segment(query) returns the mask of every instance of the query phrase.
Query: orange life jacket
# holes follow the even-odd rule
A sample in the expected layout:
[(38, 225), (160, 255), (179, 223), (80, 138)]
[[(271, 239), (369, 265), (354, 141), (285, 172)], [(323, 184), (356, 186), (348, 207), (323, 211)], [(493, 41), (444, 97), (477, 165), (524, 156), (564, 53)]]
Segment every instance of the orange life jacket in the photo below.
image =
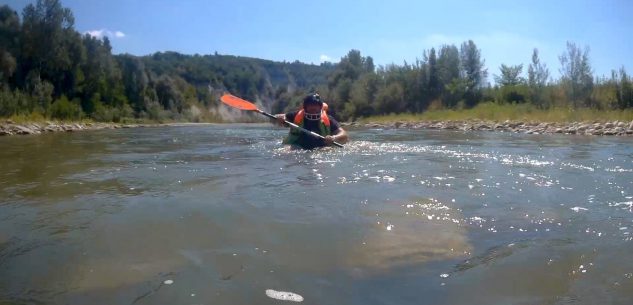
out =
[[(305, 113), (304, 109), (300, 109), (297, 113), (294, 118), (293, 122), (299, 126), (303, 126), (304, 115)], [(325, 126), (330, 127), (330, 121), (328, 116), (325, 110), (321, 110), (321, 121)]]
[[(303, 135), (301, 131), (291, 128), (288, 135), (283, 142), (285, 144), (297, 145), (302, 146), (303, 141), (301, 139)], [(319, 134), (323, 136), (331, 135), (330, 121), (326, 111), (322, 110), (321, 113), (321, 119), (319, 123)], [(304, 117), (305, 111), (302, 109), (298, 111), (293, 120), (295, 124), (301, 127), (304, 127)]]

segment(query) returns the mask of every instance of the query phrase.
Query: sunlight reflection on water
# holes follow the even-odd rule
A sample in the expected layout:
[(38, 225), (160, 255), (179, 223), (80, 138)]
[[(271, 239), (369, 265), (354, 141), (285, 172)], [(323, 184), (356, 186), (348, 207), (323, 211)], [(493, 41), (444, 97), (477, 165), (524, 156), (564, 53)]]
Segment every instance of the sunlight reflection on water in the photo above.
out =
[(352, 304), (425, 304), (555, 303), (573, 299), (583, 303), (627, 304), (633, 296), (633, 263), (626, 259), (633, 249), (633, 144), (629, 138), (609, 138), (399, 130), (351, 130), (353, 141), (342, 149), (292, 150), (280, 145), (285, 131), (260, 125), (209, 125), (104, 131), (0, 139), (5, 150), (0, 152), (0, 295), (0, 300), (17, 303), (33, 300), (56, 304), (115, 303), (156, 304), (189, 303), (255, 304), (269, 301), (264, 291), (292, 291), (311, 303)]

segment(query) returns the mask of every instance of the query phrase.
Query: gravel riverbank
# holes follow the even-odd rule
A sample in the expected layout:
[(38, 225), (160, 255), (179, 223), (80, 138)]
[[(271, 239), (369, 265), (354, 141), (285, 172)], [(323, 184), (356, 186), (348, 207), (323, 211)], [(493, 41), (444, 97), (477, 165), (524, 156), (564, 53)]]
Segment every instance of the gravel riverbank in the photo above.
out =
[(105, 123), (63, 123), (55, 122), (33, 123), (26, 123), (18, 124), (10, 120), (6, 120), (0, 123), (0, 136), (7, 135), (32, 135), (53, 132), (71, 132), (87, 130), (109, 129), (122, 128), (128, 128), (144, 126), (148, 126), (150, 125), (127, 124)]
[(629, 122), (618, 121), (608, 122), (581, 122), (559, 123), (511, 121), (497, 122), (472, 120), (474, 121), (436, 121), (414, 122), (404, 122), (400, 121), (385, 123), (343, 123), (344, 126), (361, 126), (371, 128), (394, 128), (427, 129), (458, 130), (467, 131), (491, 131), (508, 132), (532, 134), (552, 134), (556, 133), (561, 134), (596, 135), (625, 136), (629, 136), (633, 135), (633, 121)]
[[(633, 136), (633, 121), (629, 122), (618, 121), (608, 122), (583, 122), (561, 123), (510, 121), (498, 122), (473, 120), (471, 121), (436, 121), (408, 122), (398, 121), (386, 123), (359, 123), (355, 122), (349, 123), (342, 122), (343, 126), (353, 126), (372, 128), (397, 128), (422, 129), (477, 131), (491, 131), (533, 134), (569, 134), (586, 135)], [(9, 120), (0, 122), (0, 136), (7, 135), (28, 135), (52, 132), (72, 132), (88, 130), (127, 128), (156, 126), (161, 124), (128, 124), (106, 123), (64, 123), (54, 122), (17, 124)]]

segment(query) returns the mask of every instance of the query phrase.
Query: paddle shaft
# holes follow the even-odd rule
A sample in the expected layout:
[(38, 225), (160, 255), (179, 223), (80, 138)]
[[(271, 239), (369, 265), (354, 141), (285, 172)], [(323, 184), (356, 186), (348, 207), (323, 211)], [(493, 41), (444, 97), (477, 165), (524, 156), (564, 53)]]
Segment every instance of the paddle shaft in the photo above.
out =
[[(321, 135), (316, 133), (308, 130), (284, 119), (284, 123), (304, 133), (321, 139), (325, 139), (326, 138)], [(273, 115), (271, 114), (261, 110), (257, 109), (258, 112), (272, 119), (278, 119)], [(344, 147), (342, 144), (335, 142), (332, 144), (338, 147)]]

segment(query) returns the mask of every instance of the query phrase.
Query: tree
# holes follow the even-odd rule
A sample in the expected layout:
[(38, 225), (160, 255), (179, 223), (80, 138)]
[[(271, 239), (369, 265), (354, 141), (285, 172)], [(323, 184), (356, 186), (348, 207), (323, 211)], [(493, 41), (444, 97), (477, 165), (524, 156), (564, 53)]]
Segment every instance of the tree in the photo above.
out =
[(523, 66), (522, 64), (514, 66), (507, 66), (503, 63), (500, 68), (501, 75), (494, 75), (495, 82), (499, 85), (503, 87), (504, 86), (513, 86), (521, 84), (526, 81), (520, 76), (522, 71)]
[(20, 22), (17, 13), (8, 6), (6, 5), (0, 7), (0, 88), (3, 83), (8, 83), (9, 80), (13, 75), (17, 67), (17, 62), (15, 56), (18, 51), (18, 39), (20, 28)]
[(479, 99), (481, 94), (480, 88), (482, 88), (487, 77), (487, 70), (484, 66), (484, 61), (481, 57), (481, 53), (473, 41), (469, 40), (461, 45), (460, 53), (461, 65), (466, 82), (466, 91), (464, 96), (467, 106), (474, 106)]
[(549, 71), (545, 64), (541, 63), (539, 57), (538, 53), (538, 49), (535, 48), (533, 51), (531, 63), (528, 68), (528, 85), (530, 89), (530, 95), (532, 103), (538, 106), (544, 106), (544, 98), (543, 100), (544, 93), (544, 89), (549, 79)]
[(587, 47), (583, 50), (582, 50), (572, 42), (567, 42), (567, 50), (559, 58), (561, 65), (560, 72), (562, 76), (562, 81), (563, 85), (566, 89), (567, 95), (574, 107), (583, 106), (591, 106), (590, 101), (590, 97), (593, 87), (593, 81), (592, 70), (589, 59), (589, 48)]
[(56, 0), (38, 0), (36, 5), (30, 4), (25, 7), (23, 11), (22, 44), (22, 55), (25, 60), (30, 61), (32, 68), (39, 68), (49, 60), (51, 65), (61, 65), (63, 60), (68, 59), (63, 57), (67, 54), (62, 54), (63, 40), (63, 32), (72, 28), (74, 24), (74, 18), (71, 11), (62, 7), (60, 1)]
[(344, 79), (355, 80), (359, 78), (360, 76), (366, 69), (363, 65), (363, 59), (359, 50), (350, 50), (346, 56), (342, 57), (336, 69), (329, 79), (329, 84), (331, 88), (336, 87), (337, 83), (338, 83)]
[(397, 83), (393, 83), (380, 90), (376, 98), (376, 106), (377, 110), (381, 113), (398, 113), (406, 111), (406, 105), (404, 99), (404, 90), (401, 84)]
[(62, 7), (59, 0), (38, 0), (36, 5), (30, 4), (23, 10), (23, 19), (20, 43), (21, 47), (20, 60), (21, 69), (25, 74), (32, 70), (37, 70), (42, 79), (50, 81), (55, 87), (55, 93), (58, 97), (63, 93), (72, 94), (77, 81), (76, 74), (85, 57), (80, 35), (73, 29), (74, 23), (74, 18), (70, 9)]
[(18, 50), (18, 40), (20, 29), (20, 22), (19, 17), (16, 11), (12, 10), (8, 5), (0, 6), (0, 48), (15, 54)]
[(47, 81), (41, 79), (39, 75), (36, 71), (31, 71), (27, 76), (26, 84), (25, 88), (30, 95), (32, 104), (29, 108), (30, 113), (34, 111), (44, 114), (48, 113), (52, 102), (53, 102), (53, 96), (54, 86)]
[(500, 86), (501, 102), (518, 103), (526, 102), (527, 93), (528, 89), (525, 85), (525, 79), (520, 76), (522, 71), (523, 66), (522, 64), (515, 66), (507, 66), (503, 63), (500, 68), (501, 75), (494, 75), (495, 82)]
[(342, 103), (347, 103), (350, 99), (353, 84), (365, 73), (375, 73), (374, 69), (373, 59), (370, 57), (362, 57), (360, 51), (356, 50), (350, 50), (346, 56), (342, 57), (340, 62), (330, 77), (328, 83), (328, 88), (335, 94), (334, 99)]
[(145, 96), (145, 91), (148, 86), (149, 80), (144, 63), (140, 58), (125, 54), (127, 55), (122, 55), (117, 58), (122, 70), (123, 82), (125, 93), (133, 108), (138, 113), (147, 110), (148, 105)]
[(365, 73), (360, 79), (355, 82), (352, 86), (350, 94), (350, 101), (345, 104), (342, 115), (343, 119), (368, 116), (374, 114), (374, 109), (373, 105), (375, 100), (376, 95), (379, 89), (379, 80), (376, 73)]
[(166, 75), (162, 75), (158, 80), (155, 86), (158, 101), (164, 109), (173, 110), (182, 109), (182, 103), (184, 99), (181, 92), (177, 88), (174, 80), (170, 76)]
[(438, 68), (438, 75), (440, 86), (445, 86), (451, 83), (453, 79), (460, 78), (460, 61), (459, 52), (456, 46), (452, 45), (445, 45), (440, 48), (438, 60), (437, 64)]
[(613, 78), (616, 85), (616, 93), (617, 107), (621, 109), (629, 108), (633, 108), (633, 82), (626, 72), (623, 66), (619, 71), (619, 73), (614, 71), (613, 74)]
[(454, 94), (456, 91), (456, 84), (461, 83), (460, 68), (460, 62), (459, 51), (455, 45), (443, 45), (440, 49), (437, 64), (438, 68), (438, 87), (441, 89), (440, 94), (442, 98), (442, 103), (444, 107), (453, 107), (461, 97)]
[(12, 54), (7, 51), (0, 49), (0, 87), (4, 83), (8, 83), (9, 79), (12, 77), (17, 65), (16, 61)]
[(441, 91), (441, 85), (440, 80), (438, 60), (436, 54), (435, 48), (431, 48), (428, 58), (427, 63), (427, 71), (426, 75), (428, 79), (428, 90), (430, 99), (434, 99), (438, 97)]

